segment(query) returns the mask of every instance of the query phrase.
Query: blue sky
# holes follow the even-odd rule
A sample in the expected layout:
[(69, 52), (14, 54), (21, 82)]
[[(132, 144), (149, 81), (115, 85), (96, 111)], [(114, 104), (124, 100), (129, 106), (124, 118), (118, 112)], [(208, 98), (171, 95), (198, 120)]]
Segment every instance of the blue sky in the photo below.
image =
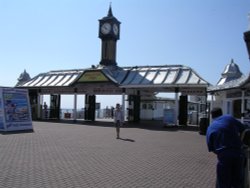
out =
[[(233, 59), (243, 73), (248, 75), (250, 63), (243, 37), (243, 33), (248, 29), (249, 21), (247, 17), (250, 10), (250, 0), (244, 0), (125, 0), (112, 0), (112, 6), (113, 14), (121, 23), (120, 39), (117, 43), (117, 61), (119, 66), (150, 65), (181, 64), (192, 68), (207, 81), (214, 85), (218, 81), (226, 65)], [(87, 68), (100, 63), (101, 53), (101, 42), (98, 36), (98, 20), (107, 15), (110, 1), (105, 0), (0, 0), (0, 61), (2, 66), (0, 70), (0, 86), (13, 86), (17, 83), (17, 79), (24, 69), (33, 77), (40, 73), (53, 70)]]

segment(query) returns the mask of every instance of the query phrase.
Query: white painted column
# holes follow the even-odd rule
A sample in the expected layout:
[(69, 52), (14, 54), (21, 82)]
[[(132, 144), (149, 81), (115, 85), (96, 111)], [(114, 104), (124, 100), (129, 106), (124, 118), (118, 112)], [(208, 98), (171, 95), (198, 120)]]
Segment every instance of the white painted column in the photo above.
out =
[(241, 122), (244, 123), (244, 119), (245, 105), (245, 89), (242, 89), (241, 105)]
[(44, 102), (44, 95), (40, 95), (40, 109), (41, 113), (40, 111), (41, 116), (40, 114), (41, 118), (41, 119), (45, 119), (45, 115)]
[(209, 125), (212, 121), (211, 111), (212, 111), (214, 104), (213, 106), (214, 100), (214, 95), (212, 92), (211, 97), (210, 109), (209, 112), (210, 112), (209, 117), (210, 123), (209, 121)]
[(75, 92), (74, 97), (74, 105), (73, 116), (73, 120), (76, 121), (77, 117), (77, 95)]
[(211, 98), (210, 111), (213, 109), (214, 98), (214, 94), (211, 94)]
[(125, 88), (122, 94), (122, 108), (124, 116), (124, 122), (126, 118), (125, 117), (125, 113), (126, 115), (125, 111), (126, 113), (125, 109), (126, 111), (125, 106)]

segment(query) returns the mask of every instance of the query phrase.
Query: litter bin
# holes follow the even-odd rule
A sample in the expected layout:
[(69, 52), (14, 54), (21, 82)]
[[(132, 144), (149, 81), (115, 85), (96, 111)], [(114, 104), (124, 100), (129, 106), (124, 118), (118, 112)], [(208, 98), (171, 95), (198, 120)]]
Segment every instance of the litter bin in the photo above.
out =
[(200, 117), (199, 128), (199, 133), (202, 135), (206, 135), (207, 130), (208, 126), (208, 118), (204, 117), (202, 117), (201, 119)]
[(65, 113), (64, 114), (64, 118), (66, 119), (70, 119), (71, 117), (71, 113), (67, 113), (69, 112)]

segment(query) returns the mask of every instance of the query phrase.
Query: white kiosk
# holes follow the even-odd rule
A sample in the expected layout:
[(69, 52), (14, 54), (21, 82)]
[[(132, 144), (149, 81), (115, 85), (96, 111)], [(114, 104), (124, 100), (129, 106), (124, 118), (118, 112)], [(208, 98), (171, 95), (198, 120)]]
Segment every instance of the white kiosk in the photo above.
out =
[(0, 87), (0, 132), (16, 131), (20, 131), (27, 130), (33, 131), (31, 112), (28, 90), (24, 89), (9, 88), (5, 87)]

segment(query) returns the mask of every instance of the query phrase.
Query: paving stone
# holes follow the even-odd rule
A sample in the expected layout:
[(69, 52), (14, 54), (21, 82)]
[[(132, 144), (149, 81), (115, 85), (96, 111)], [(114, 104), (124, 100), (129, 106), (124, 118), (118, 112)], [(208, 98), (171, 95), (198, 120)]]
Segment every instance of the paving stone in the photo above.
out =
[(216, 156), (208, 152), (205, 140), (205, 136), (199, 134), (198, 131), (181, 129), (167, 129), (153, 124), (149, 126), (142, 123), (138, 126), (128, 124), (121, 129), (121, 139), (115, 139), (115, 128), (110, 124), (95, 123), (88, 124), (40, 122), (33, 122), (34, 129), (34, 133), (5, 134), (0, 136), (0, 188), (92, 188), (130, 187), (157, 188), (213, 188), (215, 184), (215, 174)]

